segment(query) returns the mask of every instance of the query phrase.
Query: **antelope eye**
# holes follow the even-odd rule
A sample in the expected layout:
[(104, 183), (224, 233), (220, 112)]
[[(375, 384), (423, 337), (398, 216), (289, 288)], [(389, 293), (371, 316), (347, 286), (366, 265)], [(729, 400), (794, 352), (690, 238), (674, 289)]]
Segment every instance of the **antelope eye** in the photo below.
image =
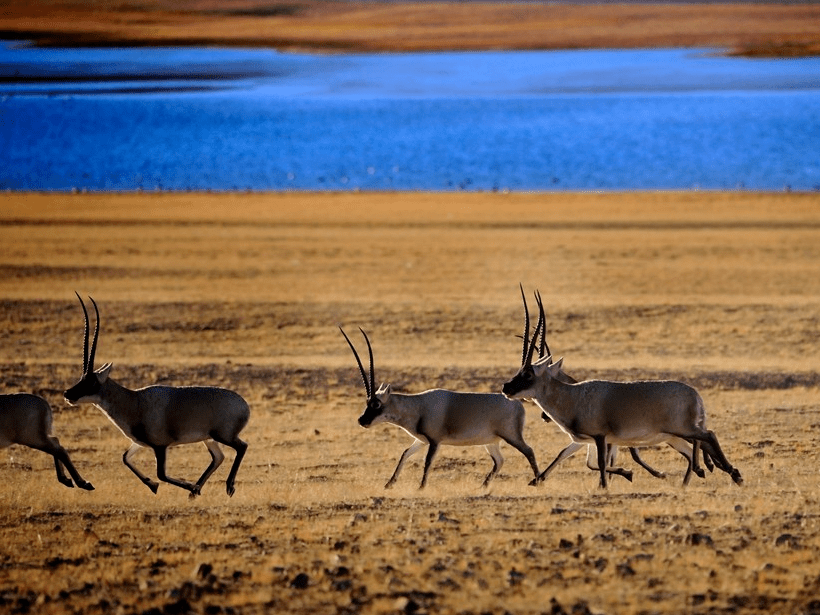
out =
[(369, 400), (367, 405), (369, 409), (374, 410), (380, 410), (382, 406), (382, 405), (381, 401), (377, 399), (372, 399), (374, 400)]

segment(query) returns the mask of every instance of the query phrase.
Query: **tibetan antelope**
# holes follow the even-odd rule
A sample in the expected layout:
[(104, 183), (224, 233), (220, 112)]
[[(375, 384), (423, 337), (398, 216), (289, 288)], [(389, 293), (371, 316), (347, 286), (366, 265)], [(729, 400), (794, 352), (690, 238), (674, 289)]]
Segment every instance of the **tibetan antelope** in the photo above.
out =
[[(48, 402), (41, 397), (26, 393), (0, 394), (0, 449), (16, 443), (47, 453), (53, 457), (58, 481), (68, 487), (77, 486), (85, 490), (94, 490), (93, 485), (82, 478), (71, 461), (67, 452), (60, 444), (57, 438), (52, 435), (52, 411)], [(64, 467), (72, 477), (66, 476)]]
[[(248, 421), (250, 410), (243, 397), (232, 391), (215, 387), (176, 387), (156, 385), (134, 390), (122, 386), (108, 376), (113, 364), (107, 363), (95, 372), (94, 363), (99, 331), (99, 313), (96, 302), (89, 297), (95, 309), (96, 321), (94, 336), (89, 349), (89, 317), (84, 303), (77, 293), (85, 316), (83, 377), (63, 395), (69, 404), (90, 403), (100, 408), (133, 444), (123, 455), (123, 463), (155, 494), (159, 484), (145, 476), (131, 461), (132, 456), (142, 447), (152, 448), (156, 458), (158, 479), (189, 491), (191, 498), (199, 495), (204, 484), (225, 459), (218, 442), (234, 449), (236, 453), (227, 481), (227, 495), (232, 496), (235, 491), (235, 477), (248, 445), (238, 437)], [(168, 476), (165, 471), (167, 447), (196, 442), (204, 442), (211, 456), (211, 462), (195, 484)]]
[(514, 399), (530, 398), (534, 400), (564, 432), (573, 440), (534, 482), (542, 481), (555, 465), (585, 445), (595, 443), (597, 453), (601, 487), (607, 487), (607, 471), (608, 445), (639, 447), (667, 442), (673, 445), (688, 441), (693, 447), (684, 481), (686, 485), (693, 471), (698, 472), (698, 454), (701, 447), (715, 465), (730, 475), (735, 483), (742, 484), (740, 472), (731, 466), (723, 453), (714, 433), (706, 429), (704, 404), (696, 390), (685, 384), (673, 381), (651, 381), (619, 382), (595, 380), (569, 384), (559, 379), (564, 359), (554, 362), (549, 354), (532, 364), (532, 355), (541, 327), (545, 326), (543, 306), (539, 304), (540, 312), (539, 321), (519, 372), (501, 388), (505, 395)]
[(369, 379), (354, 346), (344, 331), (339, 327), (353, 353), (358, 365), (367, 397), (366, 409), (357, 421), (365, 428), (384, 422), (399, 426), (415, 438), (415, 442), (403, 452), (396, 467), (384, 488), (390, 488), (395, 482), (405, 462), (427, 444), (428, 448), (420, 488), (426, 485), (428, 473), (440, 445), (483, 445), (493, 460), (493, 468), (485, 478), (483, 486), (487, 486), (500, 469), (504, 460), (498, 447), (501, 439), (523, 454), (527, 459), (536, 478), (539, 472), (534, 452), (524, 439), (525, 408), (519, 401), (508, 399), (501, 394), (456, 392), (440, 389), (435, 389), (416, 394), (393, 393), (389, 384), (383, 384), (376, 390), (372, 347), (367, 334), (359, 328), (367, 344), (370, 362)]
[[(530, 352), (528, 354), (529, 342), (529, 327), (530, 321), (528, 307), (522, 284), (520, 288), (525, 314), (524, 332), (522, 337), (523, 341), (522, 366), (525, 362), (533, 360)], [(621, 476), (632, 482), (632, 471), (621, 468), (614, 467), (617, 454), (617, 446), (609, 444), (607, 452), (607, 472)], [(665, 478), (665, 474), (656, 470), (643, 461), (635, 447), (629, 447), (630, 454), (635, 462), (656, 478)], [(551, 355), (546, 340), (546, 320), (540, 325), (540, 337), (538, 349), (540, 359)], [(597, 455), (593, 451), (593, 445), (589, 444), (587, 448), (587, 455), (586, 462), (588, 468), (594, 471), (600, 471), (597, 462)], [(566, 384), (575, 384), (579, 382), (561, 369), (556, 377)], [(546, 422), (552, 422), (547, 412), (542, 411), (541, 419)], [(540, 309), (542, 305), (540, 294), (536, 289), (535, 295), (536, 301)], [(570, 455), (579, 449), (574, 449), (566, 457)]]

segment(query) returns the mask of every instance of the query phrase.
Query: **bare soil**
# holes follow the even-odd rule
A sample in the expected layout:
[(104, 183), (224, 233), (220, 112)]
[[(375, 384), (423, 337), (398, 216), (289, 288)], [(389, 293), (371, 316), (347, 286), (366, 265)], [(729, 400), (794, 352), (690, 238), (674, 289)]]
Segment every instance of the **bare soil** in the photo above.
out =
[(320, 0), (236, 0), (229, 3), (217, 0), (145, 0), (138, 3), (122, 0), (99, 0), (81, 2), (77, 0), (7, 0), (0, 3), (0, 38), (33, 40), (42, 45), (207, 45), (268, 47), (320, 51), (384, 51), (681, 47), (716, 48), (747, 56), (803, 56), (820, 54), (820, 7), (817, 3), (645, 2), (630, 3), (474, 2), (339, 2)]
[[(0, 505), (0, 611), (11, 613), (274, 613), (817, 613), (820, 609), (820, 493), (817, 482), (820, 423), (820, 196), (811, 194), (649, 193), (641, 194), (281, 194), (1, 195), (0, 203), (0, 375), (3, 392), (28, 391), (46, 396), (54, 408), (56, 433), (95, 492), (60, 486), (48, 456), (16, 445), (0, 452), (4, 496)], [(618, 478), (603, 492), (580, 454), (564, 462), (539, 488), (528, 487), (529, 467), (522, 456), (504, 444), (505, 466), (488, 490), (480, 485), (492, 462), (481, 447), (443, 447), (425, 490), (418, 490), (421, 456), (410, 462), (393, 490), (382, 487), (411, 437), (391, 425), (364, 430), (356, 422), (365, 400), (357, 368), (336, 326), (365, 327), (374, 343), (377, 379), (407, 393), (437, 387), (495, 392), (519, 367), (522, 318), (518, 282), (546, 299), (551, 349), (577, 378), (676, 378), (697, 386), (706, 401), (709, 424), (746, 480), (741, 488), (719, 471), (681, 487), (685, 461), (670, 448), (645, 450), (644, 458), (670, 476), (659, 481), (622, 458), (635, 472), (634, 483)], [(239, 391), (251, 404), (252, 418), (243, 435), (250, 445), (231, 500), (223, 487), (233, 452), (196, 499), (166, 483), (153, 495), (120, 461), (129, 441), (94, 407), (69, 407), (61, 393), (80, 376), (83, 320), (74, 291), (94, 296), (102, 310), (98, 362), (114, 361), (112, 377), (133, 388), (153, 383), (222, 385)], [(525, 437), (544, 468), (568, 440), (529, 405)], [(195, 479), (209, 461), (205, 448), (197, 443), (171, 450), (170, 474)], [(136, 461), (153, 475), (153, 457), (147, 450)]]

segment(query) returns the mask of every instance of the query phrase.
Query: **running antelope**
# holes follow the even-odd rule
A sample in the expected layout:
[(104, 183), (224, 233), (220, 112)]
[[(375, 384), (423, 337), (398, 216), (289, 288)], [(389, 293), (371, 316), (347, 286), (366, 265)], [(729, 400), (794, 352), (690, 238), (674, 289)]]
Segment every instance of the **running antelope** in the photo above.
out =
[[(238, 437), (249, 420), (249, 408), (243, 397), (232, 391), (215, 387), (175, 387), (155, 385), (131, 391), (108, 377), (113, 364), (107, 363), (95, 372), (94, 363), (99, 331), (99, 313), (96, 302), (89, 297), (95, 309), (96, 321), (94, 336), (89, 349), (89, 317), (84, 303), (78, 295), (85, 317), (83, 376), (78, 382), (64, 393), (69, 404), (90, 403), (98, 407), (133, 443), (123, 456), (123, 463), (155, 494), (159, 484), (145, 476), (131, 461), (132, 456), (142, 447), (152, 448), (156, 458), (158, 479), (187, 490), (192, 498), (200, 494), (202, 486), (225, 459), (218, 442), (234, 449), (236, 453), (227, 481), (227, 495), (232, 496), (235, 491), (235, 477), (248, 445)], [(211, 456), (211, 462), (195, 484), (168, 476), (165, 469), (167, 447), (196, 442), (204, 442)]]
[(368, 378), (358, 354), (350, 339), (340, 327), (341, 331), (352, 351), (357, 362), (367, 395), (366, 409), (357, 421), (365, 428), (384, 422), (399, 426), (415, 438), (415, 442), (403, 452), (393, 474), (385, 485), (388, 489), (394, 484), (405, 462), (427, 444), (428, 448), (420, 488), (426, 485), (428, 472), (440, 445), (483, 445), (494, 461), (493, 468), (485, 478), (483, 486), (487, 486), (500, 469), (504, 461), (499, 448), (500, 440), (505, 441), (526, 457), (536, 478), (539, 471), (533, 450), (523, 439), (525, 408), (519, 401), (511, 400), (500, 394), (455, 392), (441, 389), (435, 389), (416, 394), (393, 393), (389, 384), (383, 384), (376, 390), (372, 347), (367, 334), (360, 328), (368, 347), (370, 365)]
[[(622, 476), (631, 482), (633, 474), (630, 470), (614, 467), (617, 455), (617, 446), (608, 444), (607, 459), (607, 472)], [(531, 362), (531, 355), (528, 360), (529, 334), (530, 318), (525, 294), (522, 285), (520, 285), (521, 294), (525, 312), (524, 332), (522, 337), (523, 342), (522, 365), (529, 360)], [(630, 454), (635, 462), (656, 478), (665, 478), (665, 474), (656, 470), (643, 461), (635, 447), (629, 447)], [(546, 321), (541, 322), (539, 314), (540, 332), (540, 340), (538, 349), (540, 359), (551, 355), (546, 339)], [(600, 471), (597, 462), (597, 454), (593, 454), (593, 445), (589, 444), (587, 448), (586, 464), (588, 468), (594, 471)], [(558, 374), (558, 379), (567, 384), (576, 384), (578, 381), (562, 370)], [(543, 312), (540, 293), (536, 290), (535, 297), (541, 314)], [(551, 421), (547, 412), (543, 411), (541, 417), (546, 423)], [(574, 453), (577, 448), (567, 454), (567, 457)], [(689, 454), (683, 453), (688, 459), (691, 455), (691, 450)]]
[[(58, 481), (64, 485), (73, 488), (75, 485), (85, 490), (94, 490), (93, 485), (82, 478), (71, 461), (67, 452), (52, 433), (52, 411), (48, 402), (41, 397), (26, 393), (0, 394), (0, 449), (16, 443), (47, 453), (53, 457)], [(74, 480), (65, 475), (64, 467)]]
[(542, 481), (555, 465), (585, 445), (596, 444), (601, 488), (607, 487), (607, 471), (608, 445), (638, 447), (668, 442), (674, 447), (682, 442), (689, 442), (693, 447), (684, 481), (687, 485), (692, 472), (703, 472), (698, 466), (698, 454), (701, 447), (715, 465), (729, 474), (737, 485), (742, 483), (740, 472), (731, 466), (722, 451), (714, 433), (706, 429), (703, 400), (694, 388), (676, 381), (653, 381), (619, 382), (595, 380), (569, 384), (560, 380), (563, 358), (556, 362), (548, 355), (532, 363), (533, 350), (545, 321), (543, 306), (539, 305), (540, 311), (539, 322), (517, 374), (503, 386), (503, 393), (512, 399), (532, 398), (563, 431), (573, 440), (534, 482)]

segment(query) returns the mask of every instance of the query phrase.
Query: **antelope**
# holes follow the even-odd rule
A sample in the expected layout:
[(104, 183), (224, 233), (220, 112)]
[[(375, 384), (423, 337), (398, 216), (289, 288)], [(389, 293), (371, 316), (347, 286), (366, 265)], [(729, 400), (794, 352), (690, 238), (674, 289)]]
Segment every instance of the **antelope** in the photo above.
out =
[[(94, 364), (100, 325), (99, 311), (93, 298), (89, 297), (94, 307), (96, 318), (94, 336), (89, 349), (89, 317), (85, 304), (77, 293), (84, 313), (85, 323), (82, 378), (63, 394), (68, 404), (90, 403), (98, 407), (133, 443), (123, 456), (123, 462), (153, 493), (157, 493), (159, 484), (145, 476), (131, 461), (134, 454), (143, 447), (152, 448), (156, 458), (158, 479), (189, 491), (189, 497), (193, 498), (200, 494), (203, 486), (225, 459), (217, 442), (232, 448), (237, 452), (226, 483), (228, 497), (235, 493), (235, 477), (248, 445), (238, 437), (248, 421), (250, 412), (248, 404), (240, 395), (232, 391), (215, 387), (177, 387), (156, 385), (134, 390), (126, 388), (109, 377), (112, 363), (107, 363), (95, 371)], [(167, 447), (203, 441), (211, 457), (211, 463), (195, 483), (168, 476), (165, 470)]]
[[(5, 448), (13, 444), (18, 444), (47, 453), (53, 457), (58, 481), (67, 487), (72, 488), (76, 485), (82, 489), (90, 491), (94, 489), (93, 485), (82, 478), (71, 461), (67, 452), (52, 433), (52, 410), (48, 402), (41, 397), (28, 393), (0, 394), (0, 448)], [(72, 476), (66, 476), (64, 469)]]
[(592, 380), (573, 384), (564, 382), (560, 377), (564, 359), (554, 362), (549, 354), (532, 364), (533, 351), (541, 328), (545, 326), (544, 306), (539, 303), (540, 315), (532, 341), (524, 355), (521, 367), (514, 377), (502, 386), (503, 393), (513, 399), (531, 398), (573, 440), (533, 482), (537, 484), (560, 462), (585, 445), (596, 445), (601, 488), (607, 488), (608, 445), (639, 447), (667, 442), (677, 449), (686, 441), (693, 446), (683, 484), (688, 484), (692, 472), (702, 472), (698, 466), (698, 453), (701, 448), (715, 466), (728, 473), (736, 484), (742, 484), (742, 477), (726, 458), (714, 433), (706, 429), (704, 403), (694, 388), (676, 381), (645, 381), (623, 382)]
[[(632, 482), (632, 472), (621, 468), (614, 467), (617, 451), (617, 446), (609, 444), (607, 456), (607, 473), (617, 474)], [(527, 360), (529, 343), (529, 313), (525, 293), (521, 284), (520, 289), (525, 312), (525, 320), (523, 338), (522, 366)], [(657, 478), (665, 478), (665, 474), (654, 469), (643, 461), (635, 447), (628, 447), (633, 460), (653, 476)], [(538, 348), (540, 359), (551, 354), (546, 341), (546, 325), (545, 320), (540, 329), (540, 342)], [(599, 471), (596, 459), (593, 455), (592, 445), (588, 445), (586, 462), (589, 469)], [(558, 379), (568, 384), (576, 384), (578, 381), (562, 370), (558, 374)], [(541, 417), (544, 422), (552, 422), (547, 412), (542, 411)], [(542, 306), (540, 294), (537, 290), (535, 296), (538, 306)], [(580, 446), (567, 455), (568, 457), (581, 447)]]
[(523, 404), (496, 393), (473, 393), (434, 389), (415, 394), (392, 393), (391, 384), (383, 384), (376, 390), (372, 346), (366, 333), (360, 328), (368, 348), (370, 362), (368, 378), (356, 349), (341, 327), (341, 332), (353, 352), (364, 384), (367, 399), (365, 411), (357, 421), (365, 428), (384, 422), (399, 426), (416, 439), (402, 454), (392, 475), (385, 485), (386, 490), (394, 485), (405, 462), (427, 444), (428, 448), (419, 489), (425, 487), (429, 471), (440, 445), (483, 445), (493, 460), (493, 466), (482, 485), (487, 486), (500, 469), (504, 461), (499, 448), (500, 441), (505, 441), (526, 457), (536, 478), (539, 471), (534, 453), (523, 437), (525, 410)]

